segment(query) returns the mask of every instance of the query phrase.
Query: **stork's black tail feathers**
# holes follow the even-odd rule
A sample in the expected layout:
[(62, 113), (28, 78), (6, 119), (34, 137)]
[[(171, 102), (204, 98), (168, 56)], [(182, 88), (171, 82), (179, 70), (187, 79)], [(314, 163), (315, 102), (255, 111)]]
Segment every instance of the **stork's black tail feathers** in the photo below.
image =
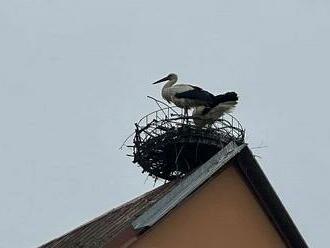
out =
[(215, 106), (220, 103), (227, 102), (234, 102), (238, 101), (238, 96), (236, 92), (226, 92), (228, 93), (218, 95), (216, 96), (215, 97), (214, 105), (212, 106)]

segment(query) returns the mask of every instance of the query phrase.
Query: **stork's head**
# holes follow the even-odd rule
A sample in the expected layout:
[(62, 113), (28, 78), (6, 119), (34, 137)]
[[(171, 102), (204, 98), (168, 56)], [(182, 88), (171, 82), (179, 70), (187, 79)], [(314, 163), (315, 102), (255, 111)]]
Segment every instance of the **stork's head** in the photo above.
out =
[(169, 74), (169, 75), (153, 83), (154, 84), (155, 84), (166, 81), (176, 82), (178, 78), (176, 74), (172, 73)]

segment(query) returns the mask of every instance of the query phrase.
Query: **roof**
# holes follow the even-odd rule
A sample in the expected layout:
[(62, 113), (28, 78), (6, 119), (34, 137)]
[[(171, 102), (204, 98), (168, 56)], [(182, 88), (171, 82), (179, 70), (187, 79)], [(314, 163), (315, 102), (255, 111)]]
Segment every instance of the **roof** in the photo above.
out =
[(198, 168), (193, 172), (182, 179), (173, 181), (157, 188), (131, 201), (72, 231), (67, 234), (44, 245), (40, 248), (73, 247), (85, 248), (102, 247), (112, 245), (111, 247), (117, 247), (143, 232), (156, 223), (191, 194), (205, 182), (211, 178), (215, 173), (225, 169), (229, 161), (234, 161), (235, 165), (241, 173), (245, 181), (272, 222), (288, 247), (308, 247), (295, 225), (258, 164), (249, 148), (244, 144), (239, 146), (231, 142), (208, 161)]
[(65, 247), (86, 248), (101, 247), (110, 240), (115, 238), (130, 225), (131, 221), (140, 215), (143, 211), (149, 207), (172, 189), (176, 182), (172, 181), (161, 186), (118, 207), (113, 209), (109, 212), (77, 228), (72, 231), (39, 247), (42, 248), (50, 248)]

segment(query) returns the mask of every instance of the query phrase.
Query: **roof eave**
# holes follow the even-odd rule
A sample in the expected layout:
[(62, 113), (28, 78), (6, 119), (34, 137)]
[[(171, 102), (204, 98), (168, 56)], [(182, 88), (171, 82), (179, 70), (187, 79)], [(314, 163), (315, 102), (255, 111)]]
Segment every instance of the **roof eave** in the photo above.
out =
[(271, 185), (268, 179), (264, 173), (261, 168), (250, 149), (246, 146), (236, 157), (237, 166), (251, 190), (252, 190), (260, 204), (280, 234), (282, 238), (288, 247), (297, 248), (295, 247), (305, 248), (309, 248), (287, 211)]

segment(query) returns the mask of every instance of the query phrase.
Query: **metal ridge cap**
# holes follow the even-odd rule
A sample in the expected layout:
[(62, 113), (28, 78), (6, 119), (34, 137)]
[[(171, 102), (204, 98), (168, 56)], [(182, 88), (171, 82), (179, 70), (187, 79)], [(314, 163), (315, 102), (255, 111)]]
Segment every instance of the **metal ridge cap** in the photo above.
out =
[(206, 162), (198, 168), (191, 174), (183, 178), (177, 185), (164, 196), (153, 205), (149, 208), (141, 215), (132, 222), (133, 229), (141, 229), (152, 226), (154, 224), (171, 210), (196, 189), (208, 179), (217, 171), (222, 167), (231, 159), (238, 154), (241, 150), (247, 146), (247, 144), (243, 144), (239, 146), (234, 142), (232, 141), (222, 149)]

